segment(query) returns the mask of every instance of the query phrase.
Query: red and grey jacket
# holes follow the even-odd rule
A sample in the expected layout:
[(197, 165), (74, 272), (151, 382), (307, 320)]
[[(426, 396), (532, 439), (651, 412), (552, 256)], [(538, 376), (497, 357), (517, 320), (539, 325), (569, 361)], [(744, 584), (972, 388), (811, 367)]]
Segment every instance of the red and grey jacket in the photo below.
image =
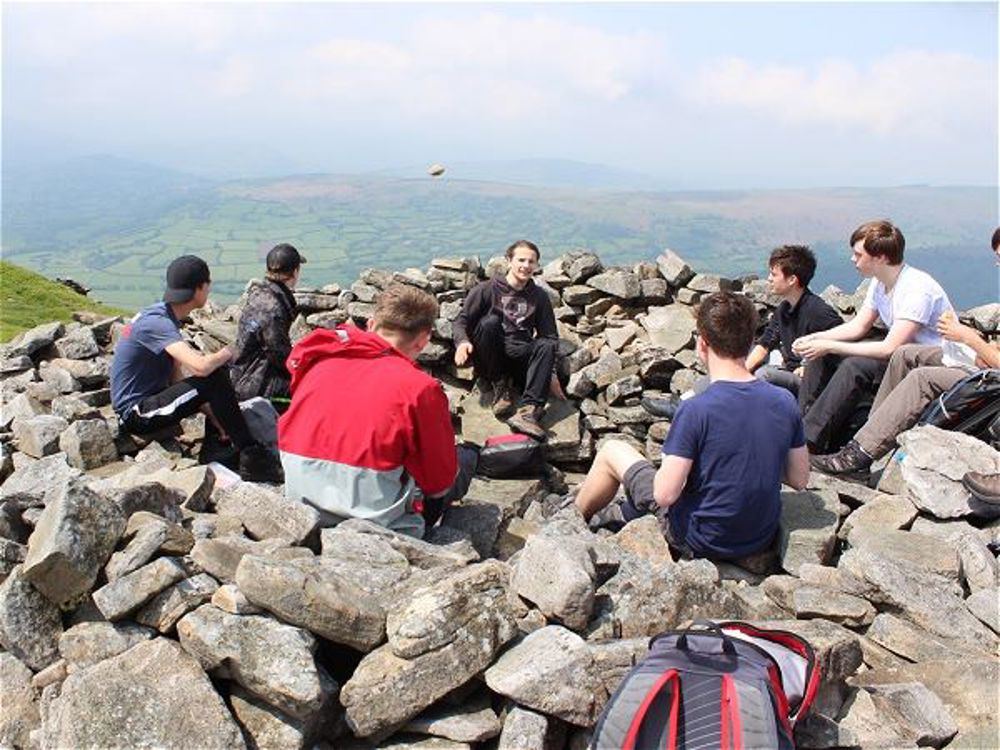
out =
[(285, 472), (287, 497), (314, 505), (331, 523), (350, 517), (369, 519), (384, 526), (420, 535), (423, 529), (422, 519), (411, 512), (418, 492), (434, 496), (449, 489), (457, 473), (457, 459), (447, 400), (439, 383), (379, 335), (349, 325), (310, 333), (293, 348), (287, 363), (291, 378), (292, 405), (279, 421), (279, 447)]

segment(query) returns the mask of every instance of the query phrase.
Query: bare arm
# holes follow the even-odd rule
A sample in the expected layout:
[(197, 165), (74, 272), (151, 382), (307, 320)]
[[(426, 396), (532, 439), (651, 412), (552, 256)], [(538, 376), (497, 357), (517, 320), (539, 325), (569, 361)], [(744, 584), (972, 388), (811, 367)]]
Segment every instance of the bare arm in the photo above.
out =
[(677, 501), (681, 494), (686, 483), (688, 475), (693, 464), (693, 460), (672, 455), (664, 454), (660, 468), (657, 471), (654, 478), (654, 498), (660, 507), (669, 507)]
[(888, 359), (901, 346), (912, 341), (920, 329), (922, 324), (909, 320), (900, 320), (895, 322), (884, 339), (880, 341), (829, 341), (821, 339), (811, 342), (810, 347), (813, 351), (818, 352), (815, 356), (830, 353), (845, 356), (861, 356), (879, 359)]
[(766, 360), (769, 353), (766, 348), (758, 344), (759, 345), (755, 345), (747, 357), (745, 363), (746, 369), (752, 372), (762, 365)]
[(179, 365), (196, 377), (204, 377), (209, 375), (232, 359), (233, 351), (227, 346), (212, 354), (203, 354), (192, 347), (185, 341), (179, 341), (167, 346), (165, 350), (173, 359), (175, 363), (175, 369)]
[(809, 458), (806, 446), (790, 449), (787, 455), (783, 480), (785, 484), (790, 486), (797, 490), (801, 490), (805, 488), (807, 484), (810, 472)]
[(834, 341), (856, 341), (864, 336), (870, 331), (878, 316), (877, 310), (864, 306), (857, 315), (849, 321), (824, 331), (815, 332), (798, 338), (792, 345), (793, 351), (800, 355), (806, 356), (800, 349), (804, 348), (806, 344), (817, 340)]

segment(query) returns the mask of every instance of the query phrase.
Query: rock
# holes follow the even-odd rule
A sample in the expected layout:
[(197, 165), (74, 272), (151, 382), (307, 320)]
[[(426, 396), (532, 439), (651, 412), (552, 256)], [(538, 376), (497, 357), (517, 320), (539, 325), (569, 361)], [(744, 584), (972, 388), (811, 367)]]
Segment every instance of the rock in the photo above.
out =
[(80, 471), (69, 466), (65, 454), (58, 453), (33, 462), (15, 470), (0, 487), (0, 504), (18, 503), (24, 507), (41, 506), (49, 503), (54, 495), (62, 490), (70, 479), (80, 475)]
[(559, 626), (551, 625), (530, 634), (503, 654), (483, 675), (490, 689), (513, 700), (521, 705), (561, 719), (577, 726), (592, 726), (602, 705), (601, 686), (592, 673), (593, 660), (585, 642), (577, 635)]
[(198, 566), (218, 580), (224, 583), (233, 583), (238, 565), (243, 556), (247, 554), (267, 555), (277, 550), (288, 546), (284, 539), (273, 539), (256, 542), (241, 536), (221, 536), (216, 538), (197, 540), (191, 550), (191, 557)]
[(796, 576), (800, 566), (805, 563), (825, 564), (829, 561), (833, 551), (839, 522), (839, 501), (833, 493), (822, 490), (818, 492), (781, 492), (782, 505), (779, 532), (779, 551), (782, 569)]
[(91, 420), (100, 418), (100, 412), (98, 408), (88, 404), (77, 395), (70, 394), (56, 397), (51, 404), (51, 411), (53, 415), (61, 417), (70, 423), (80, 420)]
[(404, 731), (437, 736), (461, 742), (481, 742), (496, 736), (501, 732), (502, 726), (496, 714), (484, 701), (469, 708), (434, 707), (405, 724)]
[(862, 598), (813, 586), (805, 586), (795, 590), (792, 596), (794, 612), (798, 618), (805, 619), (820, 617), (843, 625), (854, 626), (861, 626), (870, 624), (876, 615), (876, 609), (868, 602)]
[(80, 360), (91, 358), (101, 353), (92, 329), (85, 327), (80, 327), (69, 332), (54, 342), (55, 348), (61, 358)]
[(64, 325), (60, 322), (52, 322), (36, 326), (18, 335), (3, 347), (7, 358), (13, 358), (23, 356), (31, 356), (50, 345), (59, 337), (63, 335)]
[(621, 299), (631, 300), (641, 297), (641, 288), (640, 281), (637, 275), (628, 271), (617, 269), (613, 269), (590, 277), (587, 282), (588, 285)]
[(995, 587), (991, 589), (982, 589), (973, 594), (966, 599), (966, 604), (970, 611), (996, 633), (1000, 635), (1000, 589)]
[(235, 684), (230, 690), (229, 701), (233, 714), (253, 748), (304, 748), (309, 746), (311, 738), (319, 732), (323, 724), (328, 723), (337, 715), (336, 706), (332, 705), (339, 688), (330, 677), (320, 670), (320, 677), (326, 702), (323, 708), (308, 720), (297, 719), (284, 713)]
[(491, 556), (499, 534), (503, 514), (500, 508), (494, 505), (485, 503), (471, 503), (473, 504), (452, 505), (446, 510), (441, 522), (441, 527), (435, 528), (447, 527), (461, 532), (469, 538), (480, 557), (484, 559)]
[(43, 728), (42, 747), (136, 747), (226, 749), (245, 747), (240, 730), (197, 662), (170, 639), (158, 638), (138, 645), (111, 659), (70, 675), (63, 684), (58, 698), (49, 705)]
[(507, 714), (500, 737), (497, 750), (559, 750), (564, 747), (565, 729), (562, 723), (543, 714), (515, 705)]
[(11, 653), (0, 653), (0, 747), (26, 748), (31, 746), (30, 733), (40, 725), (39, 704), (32, 685), (32, 671)]
[(606, 395), (607, 401), (610, 406), (622, 405), (627, 399), (639, 396), (643, 389), (641, 379), (636, 375), (631, 375), (614, 382), (609, 385), (606, 390)]
[(517, 632), (516, 621), (518, 616), (507, 590), (507, 567), (502, 563), (490, 561), (454, 573), (440, 582), (417, 593), (401, 611), (391, 612), (387, 622), (388, 643), (365, 656), (341, 691), (341, 703), (345, 706), (348, 725), (357, 736), (365, 737), (390, 731), (404, 724), (452, 690), (466, 682), (492, 663), (497, 653)]
[(562, 300), (566, 305), (577, 306), (583, 306), (604, 298), (604, 293), (599, 289), (585, 285), (572, 285), (562, 289)]
[(372, 522), (360, 519), (349, 519), (330, 529), (324, 529), (321, 534), (322, 555), (327, 555), (330, 550), (339, 543), (339, 534), (359, 534), (373, 536), (385, 541), (390, 548), (402, 554), (411, 565), (423, 569), (444, 568), (463, 565), (479, 559), (470, 542), (462, 542), (440, 547), (412, 537), (392, 531)]
[(342, 643), (363, 652), (370, 651), (383, 640), (385, 633), (385, 614), (380, 605), (362, 590), (343, 578), (321, 558), (294, 560), (277, 560), (260, 556), (248, 555), (243, 557), (236, 571), (236, 582), (244, 596), (253, 604), (271, 612), (284, 621), (299, 626), (336, 643)]
[(511, 584), (513, 590), (523, 598), (531, 602), (549, 618), (554, 618), (574, 630), (580, 630), (585, 627), (593, 611), (596, 574), (590, 552), (590, 545), (584, 539), (569, 537), (550, 537), (538, 535), (528, 540), (518, 558)]
[(875, 617), (866, 634), (867, 638), (909, 661), (920, 662), (950, 658), (954, 655), (965, 656), (981, 656), (989, 650), (984, 646), (976, 648), (955, 639), (935, 635), (916, 625), (887, 612), (882, 612)]
[[(0, 418), (0, 426), (6, 427), (20, 420), (29, 420), (34, 417), (46, 413), (46, 409), (37, 399), (26, 393), (20, 393), (3, 405), (3, 414)], [(65, 417), (60, 413), (55, 415)]]
[(165, 488), (178, 492), (178, 504), (193, 511), (203, 511), (207, 508), (215, 483), (215, 473), (207, 466), (195, 466), (185, 469), (162, 469), (149, 475), (149, 480), (161, 483)]
[(121, 654), (138, 644), (152, 639), (156, 634), (152, 629), (131, 623), (89, 622), (82, 622), (71, 627), (61, 634), (58, 644), (59, 654), (76, 671)]
[(650, 307), (647, 315), (640, 317), (639, 321), (649, 334), (650, 342), (654, 346), (663, 348), (672, 355), (687, 347), (693, 339), (695, 332), (695, 319), (689, 307), (685, 305), (675, 304), (662, 307)]
[(104, 419), (86, 419), (75, 422), (59, 435), (58, 447), (60, 451), (64, 452), (70, 465), (83, 470), (92, 469), (117, 460), (118, 452), (110, 430)]
[(133, 612), (165, 589), (188, 575), (184, 565), (179, 562), (178, 558), (162, 557), (94, 591), (93, 596), (94, 603), (104, 616), (111, 621), (118, 620)]
[(707, 293), (705, 294), (721, 291), (738, 291), (740, 287), (739, 283), (719, 276), (714, 274), (698, 273), (686, 284), (688, 288), (693, 291)]
[(177, 622), (177, 631), (182, 647), (197, 658), (204, 669), (219, 677), (233, 679), (253, 694), (284, 712), (298, 718), (308, 719), (323, 707), (326, 700), (313, 656), (316, 646), (315, 638), (305, 630), (280, 623), (268, 617), (252, 615), (230, 615), (206, 603)]
[(43, 414), (30, 418), (17, 420), (14, 425), (14, 436), (19, 450), (28, 455), (37, 458), (56, 453), (59, 449), (59, 437), (68, 426), (66, 420), (56, 416), (47, 414)]
[(614, 543), (623, 549), (644, 559), (654, 565), (671, 564), (673, 560), (669, 547), (663, 535), (658, 519), (651, 515), (645, 515), (625, 525), (613, 538)]
[(168, 531), (167, 522), (156, 524), (147, 524), (138, 530), (122, 551), (114, 553), (105, 568), (105, 573), (109, 581), (113, 581), (128, 573), (132, 572), (151, 560), (166, 540)]
[(572, 283), (581, 283), (604, 270), (603, 265), (598, 256), (590, 252), (583, 252), (581, 253), (573, 253), (568, 256), (565, 268), (565, 272)]
[(685, 286), (694, 276), (694, 272), (686, 262), (678, 255), (669, 249), (665, 249), (656, 259), (656, 264), (659, 271), (669, 285), (676, 288)]
[(960, 559), (954, 546), (941, 544), (937, 539), (913, 532), (876, 529), (868, 532), (856, 531), (855, 536), (855, 548), (869, 551), (881, 558), (895, 562), (910, 570), (920, 570), (958, 582), (960, 571)]
[(851, 532), (855, 529), (869, 531), (877, 529), (900, 530), (909, 526), (917, 515), (917, 510), (907, 498), (893, 495), (880, 495), (854, 511), (845, 519), (838, 534), (839, 538), (851, 541)]
[(162, 591), (136, 612), (135, 621), (153, 628), (164, 634), (170, 633), (176, 624), (184, 615), (211, 600), (218, 587), (217, 582), (209, 575), (203, 573), (181, 580)]
[(0, 586), (0, 646), (23, 662), (34, 671), (41, 670), (58, 659), (58, 642), (63, 629), (59, 609), (22, 576), (22, 566), (16, 566)]
[(985, 590), (995, 590), (998, 585), (998, 564), (993, 554), (982, 539), (974, 533), (965, 533), (957, 536), (955, 541), (961, 566), (961, 575), (972, 594)]
[(281, 538), (298, 545), (315, 532), (319, 525), (319, 513), (315, 508), (300, 502), (289, 500), (282, 494), (255, 483), (241, 482), (230, 488), (216, 490), (214, 500), (219, 515), (231, 515), (239, 518), (250, 535), (257, 539)]
[(107, 561), (125, 527), (125, 517), (117, 506), (96, 494), (81, 479), (72, 479), (47, 504), (28, 543), (28, 551), (23, 570), (23, 576), (55, 604), (64, 604), (88, 592), (94, 584), (101, 569)]
[(994, 302), (978, 306), (967, 310), (962, 317), (971, 319), (977, 329), (984, 332), (995, 333), (1000, 329), (1000, 303)]

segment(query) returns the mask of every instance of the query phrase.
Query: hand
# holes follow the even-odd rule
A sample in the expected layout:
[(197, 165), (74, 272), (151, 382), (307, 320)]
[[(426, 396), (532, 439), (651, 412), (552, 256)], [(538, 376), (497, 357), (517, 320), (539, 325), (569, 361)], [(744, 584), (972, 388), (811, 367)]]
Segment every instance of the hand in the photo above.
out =
[(557, 375), (553, 373), (550, 380), (550, 394), (557, 398), (565, 401), (567, 397), (560, 383)]
[(793, 343), (793, 351), (804, 359), (808, 360), (820, 357), (830, 352), (832, 342), (826, 339), (801, 337)]
[(800, 379), (804, 377), (804, 369), (805, 369), (804, 365), (801, 365), (792, 372)]
[(464, 367), (473, 351), (473, 346), (471, 342), (466, 341), (458, 345), (455, 350), (454, 361), (457, 367)]
[(966, 326), (960, 324), (953, 310), (949, 310), (942, 313), (937, 322), (937, 331), (945, 338), (952, 341), (963, 342), (965, 337), (965, 332)]
[(813, 334), (808, 334), (795, 339), (792, 343), (791, 347), (793, 352), (797, 354), (801, 354), (801, 348), (807, 345), (810, 340), (816, 336)]

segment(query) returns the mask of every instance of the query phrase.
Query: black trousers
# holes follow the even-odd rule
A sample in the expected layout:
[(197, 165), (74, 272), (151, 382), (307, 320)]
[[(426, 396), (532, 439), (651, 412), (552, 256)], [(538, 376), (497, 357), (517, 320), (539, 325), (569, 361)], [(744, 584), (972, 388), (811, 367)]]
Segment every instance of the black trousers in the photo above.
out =
[(798, 394), (800, 409), (803, 415), (806, 439), (812, 451), (821, 453), (827, 452), (842, 442), (841, 435), (860, 403), (874, 395), (880, 384), (888, 364), (886, 360), (857, 356), (841, 357), (837, 355), (826, 355), (820, 358), (807, 361)]
[(197, 411), (204, 404), (209, 404), (216, 418), (238, 448), (242, 448), (254, 442), (247, 427), (225, 367), (220, 367), (208, 376), (187, 378), (171, 385), (162, 391), (146, 398), (130, 409), (121, 419), (122, 426), (129, 432), (140, 435), (158, 430), (176, 423)]
[(519, 385), (523, 385), (523, 394), (518, 405), (545, 406), (558, 348), (558, 340), (545, 338), (519, 338), (504, 333), (502, 320), (498, 314), (490, 313), (482, 318), (472, 331), (473, 359), (477, 373), (485, 378), (495, 381), (503, 377), (510, 377)]
[(452, 485), (441, 497), (424, 497), (424, 507), (421, 513), (428, 529), (438, 521), (450, 505), (464, 497), (468, 490), (475, 475), (478, 466), (479, 454), (479, 448), (463, 444), (456, 447), (458, 466), (458, 472)]

